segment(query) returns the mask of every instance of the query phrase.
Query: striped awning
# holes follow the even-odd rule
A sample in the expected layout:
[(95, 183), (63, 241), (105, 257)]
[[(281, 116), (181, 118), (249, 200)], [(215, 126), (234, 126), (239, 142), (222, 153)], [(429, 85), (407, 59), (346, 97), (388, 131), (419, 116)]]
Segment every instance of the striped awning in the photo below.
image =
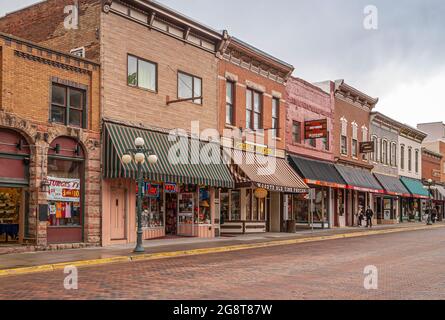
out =
[(232, 166), (232, 170), (235, 180), (237, 188), (250, 187), (262, 188), (273, 192), (296, 193), (307, 193), (309, 188), (298, 174), (292, 168), (285, 159), (261, 155), (254, 153), (236, 150), (231, 150)]
[[(218, 145), (220, 161), (208, 161), (209, 163), (202, 163), (199, 152), (210, 143), (199, 141), (193, 141), (194, 145), (192, 146), (191, 139), (183, 137), (176, 137), (170, 140), (168, 134), (162, 132), (126, 126), (119, 124), (105, 122), (103, 132), (104, 150), (104, 165), (103, 174), (105, 178), (127, 178), (136, 179), (137, 171), (137, 166), (134, 162), (127, 165), (123, 164), (121, 160), (123, 155), (127, 153), (129, 149), (135, 149), (134, 142), (137, 137), (142, 137), (145, 141), (147, 147), (151, 148), (158, 157), (158, 161), (154, 166), (145, 161), (142, 169), (144, 178), (151, 181), (155, 181), (171, 183), (192, 184), (224, 188), (234, 188), (234, 181), (229, 170), (229, 166), (222, 161), (221, 152)], [(169, 157), (169, 153), (172, 148), (177, 147), (179, 142), (187, 151), (183, 161), (170, 161)], [(199, 148), (195, 148), (198, 144)]]

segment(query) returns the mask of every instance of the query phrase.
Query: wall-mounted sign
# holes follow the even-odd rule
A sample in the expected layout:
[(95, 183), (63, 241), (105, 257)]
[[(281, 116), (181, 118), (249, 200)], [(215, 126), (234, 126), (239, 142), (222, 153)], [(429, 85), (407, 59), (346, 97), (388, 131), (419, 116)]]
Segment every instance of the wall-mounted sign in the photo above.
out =
[(48, 190), (47, 201), (73, 202), (80, 202), (80, 179), (74, 179), (51, 177), (47, 177), (48, 186)]
[(328, 132), (327, 119), (320, 119), (322, 120), (305, 121), (305, 139), (312, 139), (327, 138), (328, 136)]
[(164, 186), (164, 192), (166, 193), (168, 193), (172, 194), (177, 193), (178, 189), (177, 188), (177, 184), (173, 183), (165, 183)]
[(145, 191), (145, 195), (151, 198), (158, 198), (160, 194), (160, 186), (158, 185), (147, 183), (145, 183), (144, 190)]
[(375, 149), (375, 143), (373, 141), (369, 141), (367, 142), (361, 142), (360, 145), (360, 153), (364, 154), (373, 153)]
[(263, 146), (255, 145), (250, 143), (240, 142), (236, 144), (235, 148), (244, 151), (249, 152), (253, 152), (264, 155), (274, 155), (274, 150), (270, 148)]

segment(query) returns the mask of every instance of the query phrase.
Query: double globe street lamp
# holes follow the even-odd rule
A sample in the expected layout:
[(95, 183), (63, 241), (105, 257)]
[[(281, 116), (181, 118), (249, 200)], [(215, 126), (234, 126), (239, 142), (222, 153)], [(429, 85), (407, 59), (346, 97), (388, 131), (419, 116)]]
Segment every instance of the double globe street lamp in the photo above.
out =
[(434, 182), (432, 179), (428, 179), (427, 182), (428, 186), (427, 186), (429, 193), (428, 209), (428, 218), (427, 225), (432, 225), (433, 204), (433, 202), (432, 191)]
[(142, 206), (143, 190), (144, 178), (142, 174), (142, 166), (145, 162), (147, 160), (149, 164), (153, 165), (157, 163), (158, 157), (154, 154), (153, 150), (149, 148), (145, 148), (145, 142), (143, 138), (139, 137), (135, 139), (135, 149), (128, 149), (122, 157), (122, 161), (125, 165), (129, 165), (134, 161), (137, 165), (137, 173), (136, 180), (138, 185), (137, 204), (137, 216), (138, 220), (137, 237), (137, 244), (134, 253), (143, 253), (144, 251), (143, 241), (142, 214)]

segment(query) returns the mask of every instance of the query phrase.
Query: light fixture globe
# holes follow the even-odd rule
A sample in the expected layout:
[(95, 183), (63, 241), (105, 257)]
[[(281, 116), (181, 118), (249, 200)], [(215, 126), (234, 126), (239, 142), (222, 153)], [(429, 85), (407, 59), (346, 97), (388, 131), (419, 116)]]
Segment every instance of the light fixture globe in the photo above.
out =
[(136, 153), (135, 156), (135, 161), (140, 164), (144, 163), (145, 161), (145, 154), (141, 153)]
[(135, 143), (134, 141), (136, 147), (140, 148), (144, 146), (145, 144), (145, 142), (143, 138), (139, 137), (135, 139)]
[(125, 165), (129, 165), (132, 161), (132, 159), (131, 155), (128, 154), (124, 154), (122, 157), (122, 161)]
[(428, 183), (431, 184), (433, 183), (433, 181), (430, 177), (430, 179), (428, 179)]
[(157, 163), (158, 161), (158, 157), (155, 155), (150, 155), (148, 158), (148, 160), (149, 164), (153, 165)]

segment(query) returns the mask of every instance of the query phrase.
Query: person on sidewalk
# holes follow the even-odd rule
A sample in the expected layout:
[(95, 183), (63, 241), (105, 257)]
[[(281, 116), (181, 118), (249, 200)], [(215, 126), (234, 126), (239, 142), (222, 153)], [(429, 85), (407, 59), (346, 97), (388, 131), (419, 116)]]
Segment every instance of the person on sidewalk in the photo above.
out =
[(368, 206), (365, 215), (366, 213), (366, 219), (367, 223), (366, 227), (368, 228), (372, 228), (372, 219), (374, 215), (374, 213), (372, 209)]
[(364, 210), (361, 206), (360, 211), (358, 217), (358, 227), (362, 227), (363, 226), (363, 222), (365, 218)]

